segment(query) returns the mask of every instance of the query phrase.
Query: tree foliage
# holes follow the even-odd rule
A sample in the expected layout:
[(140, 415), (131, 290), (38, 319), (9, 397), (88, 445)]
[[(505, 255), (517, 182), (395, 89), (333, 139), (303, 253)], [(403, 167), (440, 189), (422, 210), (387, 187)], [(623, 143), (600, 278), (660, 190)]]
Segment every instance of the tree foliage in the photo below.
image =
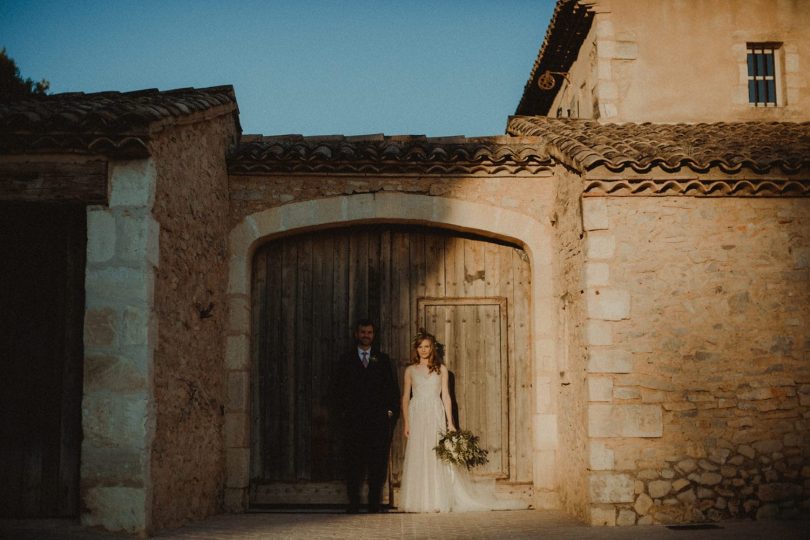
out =
[(50, 85), (48, 81), (44, 79), (38, 82), (33, 81), (31, 78), (22, 78), (19, 68), (14, 60), (7, 55), (5, 47), (0, 52), (0, 99), (5, 101), (34, 95), (44, 95), (47, 91)]

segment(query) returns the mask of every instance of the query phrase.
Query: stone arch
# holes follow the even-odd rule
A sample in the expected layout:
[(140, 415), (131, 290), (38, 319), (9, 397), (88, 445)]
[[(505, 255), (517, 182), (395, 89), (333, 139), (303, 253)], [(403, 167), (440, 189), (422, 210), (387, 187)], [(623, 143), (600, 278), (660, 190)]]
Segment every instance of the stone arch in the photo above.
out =
[(246, 510), (249, 481), (250, 445), (249, 429), (250, 421), (250, 294), (252, 257), (259, 244), (275, 237), (329, 227), (378, 222), (418, 224), (458, 230), (507, 241), (523, 246), (530, 258), (532, 281), (532, 365), (534, 396), (534, 454), (533, 458), (535, 506), (539, 508), (557, 507), (555, 470), (557, 443), (557, 417), (552, 382), (556, 366), (557, 303), (553, 298), (551, 226), (532, 217), (509, 209), (456, 199), (413, 194), (383, 193), (352, 195), (293, 203), (248, 215), (231, 230), (229, 238), (229, 269), (228, 296), (229, 318), (225, 362), (227, 393), (225, 425), (226, 477), (225, 509), (237, 512)]

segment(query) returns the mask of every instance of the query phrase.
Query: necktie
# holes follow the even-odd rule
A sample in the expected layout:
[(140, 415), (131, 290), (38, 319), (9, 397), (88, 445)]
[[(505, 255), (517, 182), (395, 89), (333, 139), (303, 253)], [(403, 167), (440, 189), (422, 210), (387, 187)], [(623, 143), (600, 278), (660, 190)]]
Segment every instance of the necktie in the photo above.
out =
[(364, 367), (367, 367), (368, 365), (368, 352), (364, 351), (363, 353), (362, 351), (362, 362)]

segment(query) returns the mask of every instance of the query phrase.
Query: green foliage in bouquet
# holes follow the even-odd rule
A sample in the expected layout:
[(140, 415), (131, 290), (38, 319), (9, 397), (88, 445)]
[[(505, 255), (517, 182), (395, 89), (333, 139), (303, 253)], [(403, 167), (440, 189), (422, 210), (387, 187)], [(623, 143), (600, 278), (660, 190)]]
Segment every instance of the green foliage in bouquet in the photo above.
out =
[(449, 463), (466, 467), (468, 470), (474, 467), (488, 463), (487, 450), (480, 448), (478, 441), (480, 438), (469, 431), (462, 430), (445, 433), (434, 448), (437, 456), (442, 460)]

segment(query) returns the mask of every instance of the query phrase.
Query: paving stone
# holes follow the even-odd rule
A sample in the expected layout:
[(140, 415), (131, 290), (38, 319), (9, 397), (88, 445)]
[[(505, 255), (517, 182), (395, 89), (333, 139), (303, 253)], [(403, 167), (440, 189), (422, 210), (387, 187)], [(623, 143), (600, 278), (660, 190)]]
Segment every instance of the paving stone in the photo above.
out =
[[(720, 529), (672, 531), (658, 525), (653, 526), (653, 517), (648, 515), (639, 518), (635, 527), (620, 530), (608, 527), (591, 527), (559, 511), (530, 511), (479, 512), (452, 514), (410, 514), (394, 513), (375, 515), (361, 514), (352, 516), (329, 513), (261, 513), (220, 515), (177, 529), (160, 532), (154, 537), (159, 540), (264, 540), (270, 538), (284, 538), (294, 540), (308, 540), (314, 538), (349, 538), (353, 540), (384, 540), (393, 538), (414, 539), (426, 538), (441, 539), (463, 538), (486, 539), (518, 538), (523, 539), (549, 538), (565, 540), (610, 540), (622, 538), (639, 538), (658, 540), (674, 538), (695, 540), (710, 539), (738, 540), (746, 538), (791, 540), (803, 538), (810, 525), (810, 519), (798, 519), (791, 521), (723, 521)], [(82, 527), (75, 520), (0, 520), (0, 537), (18, 540), (125, 540), (133, 537)], [(661, 522), (671, 523), (671, 514), (660, 512)], [(790, 508), (784, 511), (788, 516)], [(770, 508), (763, 513), (774, 511)]]

